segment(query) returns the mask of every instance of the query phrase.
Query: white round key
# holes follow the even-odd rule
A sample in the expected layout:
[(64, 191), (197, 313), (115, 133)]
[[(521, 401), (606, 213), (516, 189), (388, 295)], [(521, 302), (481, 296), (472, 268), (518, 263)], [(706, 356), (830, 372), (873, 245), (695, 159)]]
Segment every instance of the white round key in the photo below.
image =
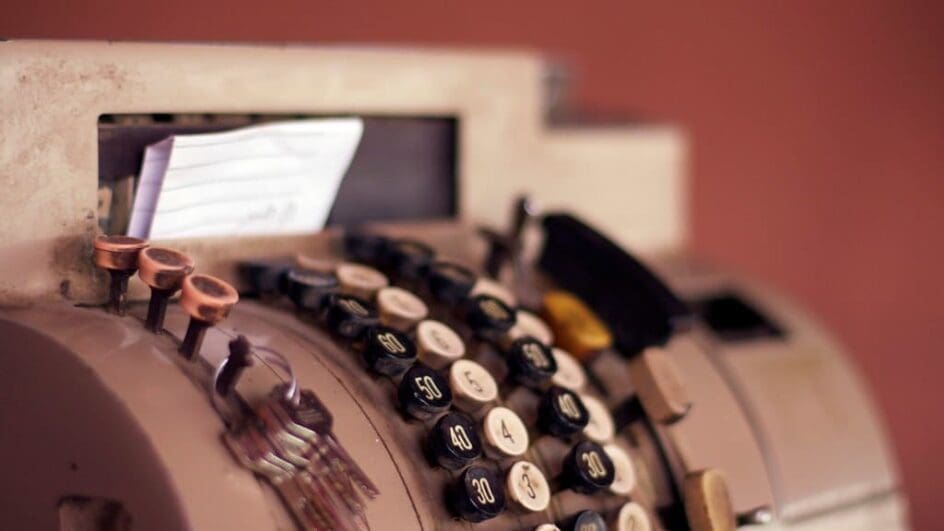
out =
[(583, 395), (579, 395), (589, 415), (589, 419), (587, 424), (583, 430), (584, 435), (592, 441), (601, 444), (608, 442), (612, 439), (615, 433), (615, 424), (611, 414), (607, 407), (599, 400), (591, 396)]
[(535, 531), (560, 531), (560, 528), (554, 524), (546, 523), (547, 524), (542, 524), (538, 526), (533, 530)]
[(493, 449), (505, 456), (515, 457), (521, 455), (527, 450), (530, 441), (526, 427), (518, 415), (508, 408), (499, 406), (490, 410), (486, 415), (483, 421), (483, 431), (486, 443)]
[(335, 273), (343, 292), (368, 300), (372, 300), (375, 293), (389, 284), (387, 277), (379, 271), (371, 267), (360, 264), (346, 262), (337, 266)]
[(425, 303), (418, 297), (412, 293), (401, 288), (388, 286), (379, 290), (376, 297), (380, 320), (382, 324), (405, 331), (410, 329), (418, 322), (424, 319), (428, 314), (428, 309)]
[(527, 461), (518, 461), (509, 469), (506, 480), (506, 490), (511, 500), (527, 511), (536, 512), (545, 510), (549, 504), (551, 496), (550, 486), (545, 476), (537, 466)]
[(465, 355), (465, 346), (460, 336), (450, 327), (438, 321), (432, 320), (423, 320), (417, 325), (416, 332), (417, 353), (420, 360), (434, 369), (441, 369)]
[(552, 350), (552, 354), (557, 364), (558, 369), (551, 378), (553, 384), (569, 389), (576, 392), (581, 390), (586, 384), (587, 379), (585, 371), (579, 362), (569, 353), (562, 349), (554, 347)]
[(497, 282), (487, 278), (479, 277), (470, 292), (470, 297), (481, 295), (489, 295), (500, 300), (510, 307), (513, 308), (517, 306), (517, 301), (515, 296), (508, 288)]
[(524, 336), (531, 336), (549, 346), (553, 344), (554, 340), (553, 333), (548, 325), (539, 317), (530, 311), (524, 310), (518, 310), (516, 313), (516, 323), (508, 332), (509, 342)]
[(652, 531), (652, 526), (648, 515), (641, 505), (635, 502), (628, 502), (622, 506), (618, 514), (615, 529), (617, 531)]
[(610, 458), (614, 466), (614, 479), (609, 489), (613, 494), (622, 495), (628, 495), (635, 489), (637, 480), (635, 466), (629, 454), (620, 447), (614, 444), (608, 444), (603, 447), (605, 452)]
[(449, 370), (450, 387), (453, 394), (453, 404), (458, 408), (468, 412), (473, 412), (496, 399), (498, 395), (498, 386), (492, 375), (481, 365), (471, 360), (459, 359), (452, 364)]

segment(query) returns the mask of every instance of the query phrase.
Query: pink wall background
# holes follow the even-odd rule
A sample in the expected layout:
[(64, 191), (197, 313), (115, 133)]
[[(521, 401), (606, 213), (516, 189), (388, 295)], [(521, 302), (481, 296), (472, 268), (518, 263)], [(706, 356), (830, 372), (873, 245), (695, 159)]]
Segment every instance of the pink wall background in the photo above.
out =
[(936, 529), (944, 522), (940, 478), (944, 476), (944, 415), (940, 410), (944, 392), (944, 334), (940, 266), (944, 251), (944, 73), (944, 2), (857, 0), (775, 2), (577, 2), (524, 0), (516, 2), (251, 1), (157, 2), (0, 0), (0, 36), (25, 37), (211, 41), (283, 41), (518, 46), (540, 49), (570, 61), (581, 78), (574, 97), (585, 106), (601, 111), (630, 112), (677, 123), (689, 130), (693, 144), (692, 247), (695, 252), (759, 278), (793, 295), (824, 321), (852, 351), (884, 411), (896, 445), (916, 529)]

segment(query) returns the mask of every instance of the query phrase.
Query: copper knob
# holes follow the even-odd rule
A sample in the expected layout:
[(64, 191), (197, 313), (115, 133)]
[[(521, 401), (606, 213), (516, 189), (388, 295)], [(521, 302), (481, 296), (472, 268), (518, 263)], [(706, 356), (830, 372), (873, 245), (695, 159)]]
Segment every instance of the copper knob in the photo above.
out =
[(186, 276), (183, 281), (180, 305), (191, 317), (185, 337), (179, 351), (188, 359), (193, 359), (199, 352), (206, 329), (224, 320), (239, 299), (238, 292), (229, 284), (224, 281), (212, 276), (200, 274)]
[(113, 235), (98, 235), (93, 243), (94, 249), (93, 259), (95, 266), (107, 270), (110, 275), (109, 306), (117, 315), (124, 315), (128, 280), (138, 267), (138, 260), (140, 251), (148, 246), (147, 241), (129, 236)]
[(184, 278), (194, 270), (194, 261), (189, 257), (177, 251), (165, 248), (151, 247), (141, 251), (138, 258), (139, 276), (151, 289), (151, 297), (145, 324), (146, 328), (156, 333), (161, 333), (168, 300), (177, 291), (181, 288)]

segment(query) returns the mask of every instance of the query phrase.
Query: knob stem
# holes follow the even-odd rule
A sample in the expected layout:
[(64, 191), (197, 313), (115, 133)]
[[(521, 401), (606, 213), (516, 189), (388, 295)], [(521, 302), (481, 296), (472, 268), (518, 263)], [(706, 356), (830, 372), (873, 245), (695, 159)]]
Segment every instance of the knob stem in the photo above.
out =
[(490, 278), (498, 279), (502, 268), (507, 261), (510, 255), (510, 251), (509, 246), (502, 236), (492, 233), (486, 233), (489, 238), (489, 251), (487, 255), (484, 268)]
[(534, 200), (527, 196), (521, 196), (515, 201), (513, 215), (513, 221), (509, 235), (512, 240), (517, 244), (515, 248), (520, 248), (522, 234), (528, 221), (536, 218), (539, 214), (540, 209), (538, 205)]
[(150, 331), (158, 334), (162, 333), (165, 316), (168, 303), (170, 296), (174, 293), (175, 289), (164, 289), (152, 288), (145, 325), (146, 329)]
[(526, 196), (520, 196), (514, 203), (511, 225), (506, 233), (485, 229), (480, 231), (490, 244), (484, 267), (488, 275), (493, 278), (498, 278), (504, 265), (510, 261), (514, 263), (517, 273), (521, 266), (522, 236), (528, 222), (538, 216), (539, 209), (535, 201)]
[(207, 329), (211, 326), (210, 323), (196, 319), (191, 318), (183, 341), (180, 347), (179, 352), (188, 360), (193, 360), (199, 352)]
[(225, 396), (232, 392), (244, 369), (252, 365), (252, 348), (251, 344), (245, 336), (239, 335), (237, 338), (229, 342), (229, 354), (218, 376), (215, 389), (218, 394)]
[(109, 299), (109, 306), (112, 312), (120, 316), (124, 316), (126, 312), (125, 308), (126, 304), (128, 280), (134, 270), (109, 270), (110, 276)]

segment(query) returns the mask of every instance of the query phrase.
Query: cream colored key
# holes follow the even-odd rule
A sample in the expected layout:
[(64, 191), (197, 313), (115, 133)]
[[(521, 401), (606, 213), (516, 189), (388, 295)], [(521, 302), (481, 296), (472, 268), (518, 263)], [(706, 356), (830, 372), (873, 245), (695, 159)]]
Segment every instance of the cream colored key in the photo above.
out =
[(657, 347), (649, 347), (630, 362), (628, 370), (631, 380), (646, 414), (654, 421), (661, 424), (670, 424), (679, 420), (685, 416), (691, 407), (691, 401), (678, 368), (665, 350)]
[(457, 408), (470, 413), (477, 411), (497, 398), (498, 394), (498, 386), (492, 375), (481, 365), (471, 360), (459, 359), (452, 364), (449, 371), (450, 388), (453, 394), (453, 404)]
[(497, 282), (488, 278), (480, 277), (474, 285), (470, 293), (470, 297), (481, 295), (489, 295), (500, 300), (510, 307), (513, 308), (517, 306), (517, 300), (514, 294), (508, 288)]
[(511, 466), (506, 477), (506, 490), (510, 500), (527, 511), (536, 512), (545, 510), (549, 504), (551, 496), (550, 486), (545, 476), (537, 466), (527, 461), (518, 461)]
[(736, 520), (725, 479), (719, 470), (707, 469), (701, 471), (688, 473), (684, 479), (682, 492), (685, 509), (691, 531), (732, 531), (736, 529)]
[(441, 369), (465, 355), (465, 346), (460, 336), (448, 326), (438, 321), (432, 320), (423, 320), (416, 327), (416, 338), (418, 358), (426, 364), (435, 369)]
[(608, 443), (613, 437), (615, 433), (615, 424), (611, 414), (607, 407), (599, 400), (591, 396), (585, 395), (579, 395), (582, 401), (589, 414), (589, 420), (586, 426), (583, 430), (583, 434), (589, 439), (600, 444)]
[(583, 389), (586, 384), (587, 379), (586, 374), (581, 364), (571, 355), (566, 351), (562, 349), (554, 347), (552, 350), (552, 354), (557, 364), (557, 370), (551, 378), (553, 384), (578, 392)]
[(615, 531), (652, 531), (652, 526), (651, 521), (645, 509), (639, 504), (635, 502), (630, 502), (623, 505), (618, 514), (615, 527)]
[(386, 276), (376, 269), (360, 264), (346, 262), (337, 266), (335, 273), (340, 284), (342, 292), (370, 301), (379, 290), (387, 286), (389, 282)]
[(516, 339), (525, 336), (530, 336), (535, 338), (549, 346), (553, 345), (554, 339), (553, 333), (547, 324), (539, 317), (530, 311), (524, 310), (516, 310), (516, 323), (507, 333), (507, 342), (510, 343)]
[(295, 255), (294, 259), (296, 266), (306, 270), (324, 273), (334, 273), (338, 265), (338, 261), (327, 258), (312, 256), (300, 253)]
[(635, 466), (630, 455), (620, 447), (615, 444), (607, 444), (603, 448), (613, 463), (614, 467), (614, 480), (609, 489), (613, 494), (622, 495), (629, 495), (636, 487), (637, 482)]
[(411, 329), (428, 315), (428, 309), (425, 303), (418, 297), (412, 293), (401, 288), (388, 286), (379, 290), (376, 297), (380, 320), (382, 324), (404, 331)]
[(520, 456), (527, 450), (530, 441), (526, 427), (518, 415), (508, 408), (499, 406), (490, 410), (486, 415), (483, 421), (483, 434), (488, 447), (503, 456), (512, 457)]

